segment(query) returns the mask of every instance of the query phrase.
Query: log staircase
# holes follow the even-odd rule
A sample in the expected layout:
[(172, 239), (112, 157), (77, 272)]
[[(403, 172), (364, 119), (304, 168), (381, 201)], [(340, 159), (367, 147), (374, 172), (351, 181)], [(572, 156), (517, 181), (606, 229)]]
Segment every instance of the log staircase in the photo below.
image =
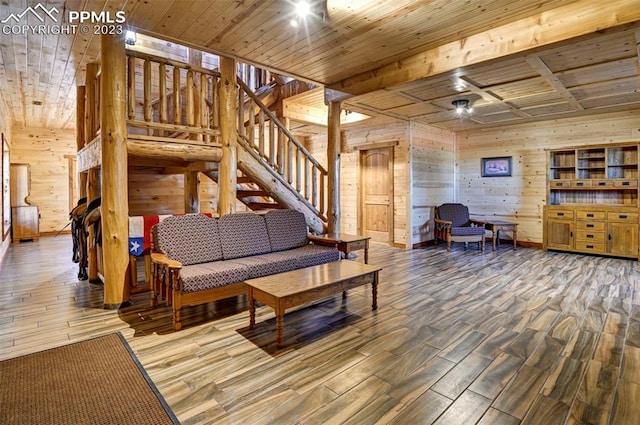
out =
[[(312, 231), (321, 232), (326, 231), (327, 215), (326, 197), (327, 171), (289, 130), (270, 108), (278, 101), (279, 87), (286, 81), (275, 76), (260, 86), (243, 81), (242, 75), (261, 75), (260, 71), (250, 70), (247, 65), (241, 65), (237, 80), (239, 105), (237, 119), (238, 136), (237, 143), (237, 198), (253, 211), (277, 208), (291, 208), (303, 212)], [(219, 85), (221, 76), (218, 72), (173, 60), (128, 50), (128, 127), (138, 130), (128, 135), (131, 140), (161, 142), (178, 150), (188, 145), (191, 150), (203, 150), (218, 147)], [(215, 169), (203, 173), (217, 182), (218, 175)], [(136, 81), (136, 75), (142, 75), (142, 81)], [(259, 87), (254, 91), (250, 87)]]

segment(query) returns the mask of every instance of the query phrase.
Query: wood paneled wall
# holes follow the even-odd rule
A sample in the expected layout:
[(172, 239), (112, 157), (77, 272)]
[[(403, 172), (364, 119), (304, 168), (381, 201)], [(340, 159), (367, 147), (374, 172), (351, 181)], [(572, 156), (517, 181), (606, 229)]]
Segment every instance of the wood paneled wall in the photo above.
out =
[(30, 163), (30, 173), (31, 177), (29, 201), (34, 205), (38, 206), (41, 217), (40, 222), (40, 234), (55, 234), (69, 222), (69, 159), (64, 155), (76, 155), (76, 139), (75, 130), (13, 127), (11, 131), (11, 163)]
[[(350, 126), (343, 131), (341, 161), (341, 232), (355, 234), (359, 232), (358, 226), (359, 156), (360, 150), (375, 147), (382, 143), (396, 143), (394, 150), (394, 235), (393, 240), (395, 245), (408, 248), (433, 239), (433, 208), (441, 203), (453, 201), (455, 197), (454, 182), (455, 133), (426, 125), (383, 119), (376, 119), (357, 126)], [(309, 150), (322, 164), (326, 164), (326, 135), (321, 134), (307, 138)]]
[(184, 204), (183, 175), (179, 174), (158, 174), (158, 171), (153, 169), (141, 169), (131, 170), (130, 168), (128, 178), (129, 208), (129, 214), (133, 216), (167, 214), (184, 213)]
[[(366, 120), (360, 125), (351, 125), (342, 131), (341, 152), (340, 183), (341, 232), (352, 234), (359, 234), (358, 223), (359, 159), (360, 151), (369, 148), (374, 148), (381, 143), (395, 142), (394, 153), (394, 244), (404, 247), (408, 244), (407, 228), (409, 228), (407, 216), (409, 163), (409, 133), (407, 123), (403, 121), (384, 119)], [(325, 133), (307, 137), (310, 152), (322, 165), (326, 164), (326, 151), (327, 145)]]
[[(10, 118), (5, 108), (4, 102), (0, 102), (0, 132), (5, 135), (5, 140), (11, 147), (12, 141), (12, 137), (10, 125)], [(4, 241), (1, 232), (3, 231), (2, 227), (3, 227), (2, 219), (0, 217), (0, 266), (2, 265), (2, 261), (11, 243), (11, 239), (8, 234)], [(2, 190), (2, 185), (0, 180), (0, 190)], [(0, 202), (0, 212), (3, 206)], [(2, 200), (2, 196), (0, 196), (0, 200)], [(0, 168), (3, 166), (0, 164)], [(11, 150), (10, 153), (11, 156)]]
[[(594, 116), (590, 119), (571, 119), (533, 123), (522, 125), (475, 131), (457, 133), (456, 169), (458, 190), (457, 200), (468, 205), (472, 213), (518, 221), (518, 240), (542, 244), (542, 211), (546, 201), (546, 190), (545, 149), (578, 145), (636, 141), (640, 141), (640, 111), (627, 112)], [(480, 157), (512, 156), (513, 170), (511, 177), (485, 178), (480, 177)]]
[(411, 153), (411, 182), (410, 187), (412, 231), (411, 236), (411, 244), (415, 245), (434, 239), (434, 207), (446, 202), (452, 202), (455, 198), (455, 174), (454, 170), (455, 156), (455, 133), (426, 125), (413, 123), (410, 125)]
[[(159, 174), (157, 170), (151, 169), (136, 169), (129, 172), (129, 207), (130, 215), (181, 214), (185, 212), (184, 201), (184, 178), (182, 174)], [(199, 172), (198, 176), (199, 182), (200, 212), (207, 213), (217, 213), (217, 204), (218, 188), (216, 183), (208, 177)], [(238, 201), (236, 207), (239, 212), (246, 211), (246, 207)]]

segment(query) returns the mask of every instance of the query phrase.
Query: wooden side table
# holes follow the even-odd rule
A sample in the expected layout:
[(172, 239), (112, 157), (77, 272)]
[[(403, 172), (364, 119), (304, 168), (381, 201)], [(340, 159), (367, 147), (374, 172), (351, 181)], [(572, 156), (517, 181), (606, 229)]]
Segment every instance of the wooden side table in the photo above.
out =
[(497, 245), (499, 242), (499, 235), (500, 231), (508, 231), (512, 232), (513, 236), (513, 250), (515, 250), (517, 245), (517, 227), (518, 223), (511, 222), (498, 220), (484, 220), (486, 223), (484, 228), (492, 232), (492, 247), (494, 251), (497, 249)]
[(370, 237), (359, 235), (353, 235), (338, 233), (329, 234), (313, 235), (311, 234), (307, 237), (316, 244), (328, 246), (335, 246), (347, 256), (350, 252), (358, 250), (364, 250), (364, 263), (368, 265), (368, 250)]

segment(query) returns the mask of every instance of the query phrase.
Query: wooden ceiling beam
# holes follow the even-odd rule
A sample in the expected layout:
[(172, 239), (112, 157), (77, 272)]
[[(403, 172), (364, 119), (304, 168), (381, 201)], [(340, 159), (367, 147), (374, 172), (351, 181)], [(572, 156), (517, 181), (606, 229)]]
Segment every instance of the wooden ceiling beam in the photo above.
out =
[(484, 88), (479, 87), (474, 81), (467, 77), (462, 76), (458, 78), (463, 82), (463, 85), (470, 91), (482, 97), (484, 100), (494, 104), (498, 104), (502, 105), (514, 114), (521, 117), (526, 118), (530, 117), (530, 115), (522, 111), (507, 101), (500, 97), (492, 93)]
[(636, 31), (635, 33), (636, 47), (637, 56), (639, 64), (640, 64), (640, 31)]
[(605, 3), (589, 0), (580, 0), (563, 6), (446, 44), (345, 79), (329, 86), (330, 89), (344, 92), (353, 95), (359, 95), (455, 70), (457, 68), (492, 60), (523, 52), (640, 20), (640, 10), (637, 6), (637, 0), (612, 0)]
[(540, 74), (545, 81), (562, 97), (570, 104), (572, 108), (579, 111), (584, 110), (584, 108), (568, 90), (540, 57), (536, 55), (531, 55), (526, 57), (527, 63)]

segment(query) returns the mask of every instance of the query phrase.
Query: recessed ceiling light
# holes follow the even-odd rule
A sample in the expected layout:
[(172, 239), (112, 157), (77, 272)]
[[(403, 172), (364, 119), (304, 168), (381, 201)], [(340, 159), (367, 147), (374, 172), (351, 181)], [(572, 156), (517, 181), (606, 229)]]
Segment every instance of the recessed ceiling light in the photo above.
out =
[(310, 14), (311, 12), (311, 7), (310, 3), (304, 0), (300, 0), (296, 3), (295, 7), (296, 13), (299, 17), (304, 18)]

